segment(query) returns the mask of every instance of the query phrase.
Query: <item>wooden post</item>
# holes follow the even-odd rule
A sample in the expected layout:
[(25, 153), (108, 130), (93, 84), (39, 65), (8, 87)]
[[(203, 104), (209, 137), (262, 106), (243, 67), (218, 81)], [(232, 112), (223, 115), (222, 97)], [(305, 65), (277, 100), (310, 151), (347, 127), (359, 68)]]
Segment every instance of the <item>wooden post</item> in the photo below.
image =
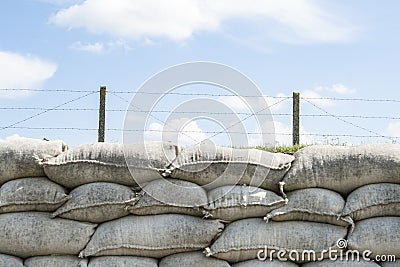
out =
[(104, 142), (105, 140), (105, 114), (106, 96), (106, 86), (101, 86), (100, 89), (100, 97), (99, 114), (99, 118), (98, 137), (98, 142)]
[(300, 126), (299, 122), (300, 118), (300, 93), (296, 92), (293, 92), (293, 124), (292, 128), (293, 130), (292, 135), (293, 141), (293, 145), (299, 145), (300, 143), (300, 136), (299, 132)]

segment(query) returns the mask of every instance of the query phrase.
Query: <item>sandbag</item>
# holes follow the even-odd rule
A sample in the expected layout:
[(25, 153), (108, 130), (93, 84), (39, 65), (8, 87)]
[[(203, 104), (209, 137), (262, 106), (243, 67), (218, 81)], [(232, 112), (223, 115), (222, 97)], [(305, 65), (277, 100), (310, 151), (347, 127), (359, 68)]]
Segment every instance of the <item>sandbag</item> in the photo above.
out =
[(174, 214), (166, 215), (138, 216), (132, 215), (101, 224), (97, 229), (95, 233), (86, 247), (80, 254), (81, 257), (110, 255), (126, 255), (158, 258), (181, 252), (199, 250), (208, 246), (216, 235), (223, 231), (224, 225), (216, 220), (204, 220), (200, 218), (186, 215)]
[(208, 194), (209, 205), (207, 207), (211, 217), (215, 219), (220, 219), (227, 222), (245, 218), (258, 217), (262, 217), (267, 213), (286, 204), (286, 199), (279, 196), (274, 192), (250, 186), (243, 186), (240, 185), (236, 186), (224, 186), (211, 190)]
[(129, 213), (126, 209), (129, 205), (133, 205), (138, 199), (136, 193), (130, 188), (123, 185), (111, 183), (100, 182), (98, 183), (92, 183), (83, 185), (73, 189), (70, 193), (70, 199), (62, 206), (52, 214), (52, 218), (59, 217), (79, 221), (99, 223), (119, 218), (128, 215)]
[(352, 250), (364, 251), (369, 249), (372, 253), (371, 256), (378, 255), (393, 255), (397, 258), (400, 258), (400, 217), (377, 217), (363, 220), (356, 223), (354, 232), (349, 234), (348, 239), (348, 248)]
[(67, 146), (61, 141), (48, 141), (25, 138), (14, 138), (0, 142), (0, 185), (10, 180), (25, 177), (39, 177), (44, 176), (43, 166), (40, 164), (44, 161), (57, 156), (67, 149)]
[(76, 256), (70, 255), (65, 255), (61, 256), (41, 256), (33, 257), (26, 259), (24, 263), (26, 267), (87, 267), (88, 260), (86, 259), (81, 259)]
[(166, 257), (160, 260), (159, 267), (192, 267), (196, 266), (207, 267), (230, 267), (230, 264), (228, 262), (215, 258), (207, 257), (200, 251), (196, 252), (187, 252), (174, 254)]
[(294, 155), (296, 159), (284, 179), (286, 191), (291, 191), (299, 189), (314, 187), (320, 187), (336, 191), (345, 196), (350, 192), (357, 188), (367, 184), (378, 183), (400, 183), (399, 177), (400, 175), (400, 145), (392, 144), (366, 144), (357, 146), (344, 146), (318, 145), (308, 146), (296, 152)]
[(268, 222), (269, 220), (278, 221), (306, 221), (326, 223), (342, 226), (354, 225), (350, 217), (343, 217), (339, 219), (340, 216), (345, 204), (343, 197), (339, 194), (330, 190), (319, 188), (310, 188), (308, 189), (302, 189), (287, 193), (288, 203), (284, 206), (274, 210), (267, 214), (264, 219)]
[(0, 254), (0, 266), (3, 267), (24, 267), (22, 259), (19, 258), (14, 256), (4, 254)]
[(254, 149), (239, 149), (224, 147), (219, 147), (203, 146), (199, 145), (192, 148), (186, 149), (178, 156), (171, 166), (171, 177), (196, 183), (203, 186), (208, 190), (225, 185), (229, 185), (244, 184), (259, 187), (279, 193), (279, 183), (287, 171), (290, 167), (294, 157), (290, 155), (279, 153), (275, 153)]
[(232, 267), (296, 267), (300, 266), (295, 263), (287, 261), (280, 261), (276, 259), (272, 261), (268, 260), (264, 261), (261, 261), (258, 259), (254, 260), (252, 260), (240, 262), (232, 265)]
[(160, 171), (165, 168), (176, 156), (177, 150), (176, 146), (168, 143), (154, 142), (140, 144), (129, 144), (129, 145), (110, 143), (100, 143), (88, 144), (75, 147), (56, 157), (45, 162), (44, 167), (46, 175), (52, 180), (69, 188), (73, 188), (85, 184), (95, 182), (112, 182), (130, 186), (134, 186), (148, 182), (153, 180), (162, 178)]
[(69, 199), (66, 189), (44, 177), (33, 178), (22, 178), (9, 181), (3, 184), (0, 189), (0, 213), (27, 211), (46, 211), (50, 212), (55, 210)]
[(95, 224), (82, 223), (59, 218), (51, 219), (49, 213), (41, 212), (22, 212), (20, 213), (12, 213), (0, 214), (0, 253), (13, 255), (24, 258), (28, 257), (55, 254), (62, 254), (77, 255), (85, 246), (94, 232)]
[[(307, 263), (302, 265), (302, 267), (337, 267), (335, 266), (342, 267), (379, 267), (380, 265), (372, 261), (366, 261), (362, 259), (362, 255), (360, 255), (359, 260), (352, 260), (350, 257), (349, 260), (341, 260), (337, 259), (335, 260), (327, 259), (320, 261)], [(344, 258), (345, 257), (345, 253), (343, 253)]]
[[(258, 258), (257, 254), (262, 250), (265, 254), (265, 250), (272, 249), (283, 250), (288, 252), (295, 250), (300, 253), (305, 250), (314, 250), (316, 256), (320, 258), (322, 250), (327, 250), (336, 245), (337, 240), (342, 239), (346, 236), (347, 232), (345, 227), (327, 224), (312, 222), (293, 221), (289, 222), (271, 222), (266, 225), (262, 219), (253, 218), (251, 219), (245, 219), (236, 221), (229, 224), (223, 232), (209, 248), (206, 248), (207, 255), (228, 261), (233, 263)], [(280, 256), (289, 259), (289, 253)], [(295, 261), (304, 261), (300, 257)], [(328, 257), (327, 252), (323, 256)]]
[(342, 213), (343, 216), (350, 216), (355, 221), (362, 220), (368, 218), (386, 216), (400, 216), (400, 184), (384, 183), (377, 184), (365, 185), (351, 192), (347, 198), (346, 204)]
[(129, 212), (136, 215), (145, 215), (168, 214), (174, 213), (177, 214), (185, 214), (195, 216), (203, 216), (205, 213), (203, 206), (207, 204), (207, 193), (203, 188), (193, 183), (175, 179), (159, 179), (146, 184), (143, 189), (142, 195), (136, 204), (128, 207)]
[(157, 262), (159, 262), (155, 259), (142, 257), (128, 256), (102, 256), (98, 257), (92, 257), (90, 260), (88, 267), (158, 267)]

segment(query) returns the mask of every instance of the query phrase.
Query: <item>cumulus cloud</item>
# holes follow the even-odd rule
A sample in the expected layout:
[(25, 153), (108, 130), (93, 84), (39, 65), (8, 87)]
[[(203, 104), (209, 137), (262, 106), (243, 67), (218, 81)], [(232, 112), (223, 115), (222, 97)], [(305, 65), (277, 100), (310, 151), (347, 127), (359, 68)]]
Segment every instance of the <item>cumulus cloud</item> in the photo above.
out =
[(71, 49), (81, 51), (96, 53), (100, 53), (104, 52), (104, 44), (102, 43), (97, 42), (92, 44), (88, 43), (84, 44), (78, 41), (79, 42), (76, 42), (71, 45), (70, 46)]
[[(30, 55), (26, 56), (10, 52), (0, 51), (0, 88), (34, 88), (40, 85), (53, 76), (57, 69), (57, 65), (42, 59)], [(28, 91), (2, 91), (0, 94), (0, 98), (12, 98), (25, 97), (31, 93)]]
[(320, 107), (330, 107), (334, 106), (335, 102), (330, 99), (326, 99), (320, 95), (320, 94), (315, 91), (311, 90), (305, 90), (300, 93), (300, 97)]
[(114, 50), (118, 49), (122, 49), (126, 51), (131, 49), (131, 48), (125, 41), (121, 40), (116, 40), (118, 41), (110, 41), (106, 43), (101, 42), (89, 43), (83, 43), (79, 41), (72, 44), (71, 44), (69, 48), (74, 50), (87, 52), (100, 54), (101, 53), (105, 53)]
[(354, 89), (352, 89), (342, 84), (334, 84), (333, 86), (327, 87), (320, 86), (315, 89), (316, 91), (321, 92), (328, 92), (335, 93), (341, 95), (350, 95), (355, 93), (357, 91)]
[(314, 1), (308, 0), (266, 0), (262, 1), (256, 0), (243, 1), (237, 0), (171, 0), (167, 1), (161, 0), (114, 0), (110, 6), (109, 0), (87, 0), (59, 11), (49, 18), (50, 22), (60, 27), (73, 28), (83, 28), (93, 33), (100, 34), (106, 34), (120, 38), (126, 38), (136, 40), (143, 40), (157, 38), (165, 38), (177, 41), (183, 41), (189, 39), (196, 33), (206, 31), (216, 32), (223, 31), (224, 23), (236, 19), (246, 21), (255, 28), (263, 25), (262, 34), (280, 41), (291, 43), (309, 43), (338, 42), (347, 41), (354, 37), (355, 28), (343, 18), (336, 17)]
[(387, 127), (386, 131), (390, 136), (395, 137), (400, 137), (400, 122), (391, 122), (393, 123), (389, 123), (389, 125)]

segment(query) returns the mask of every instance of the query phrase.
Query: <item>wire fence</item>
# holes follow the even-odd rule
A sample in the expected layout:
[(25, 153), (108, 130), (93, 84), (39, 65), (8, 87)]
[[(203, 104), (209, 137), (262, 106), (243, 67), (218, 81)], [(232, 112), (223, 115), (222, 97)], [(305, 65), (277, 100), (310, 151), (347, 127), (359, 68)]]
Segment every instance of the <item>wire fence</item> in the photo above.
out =
[[(87, 112), (93, 112), (92, 118), (99, 110), (96, 100), (99, 93), (99, 90), (38, 89), (20, 88), (0, 88), (0, 140), (12, 131), (17, 134), (21, 131), (64, 131), (69, 133), (92, 132), (98, 131), (97, 121), (92, 122), (90, 126), (70, 125), (61, 127), (56, 125), (55, 121), (42, 119), (46, 114), (62, 112), (61, 118), (74, 112), (79, 112), (78, 118), (85, 118)], [(301, 107), (308, 106), (305, 110), (300, 112), (299, 116), (303, 125), (308, 129), (305, 120), (328, 119), (334, 120), (333, 126), (335, 133), (324, 128), (300, 132), (301, 138), (310, 137), (320, 137), (326, 140), (330, 138), (347, 139), (359, 139), (359, 143), (366, 142), (372, 139), (395, 143), (399, 141), (400, 137), (386, 131), (382, 125), (394, 125), (398, 122), (400, 130), (400, 116), (395, 116), (391, 114), (366, 114), (371, 110), (368, 105), (394, 105), (398, 111), (399, 99), (342, 98), (334, 97), (300, 97)], [(156, 92), (139, 92), (128, 90), (107, 90), (107, 101), (106, 114), (113, 114), (122, 118), (127, 111), (134, 111), (138, 113), (147, 114), (162, 124), (165, 120), (159, 119), (158, 114), (168, 115), (172, 110), (168, 109), (142, 110), (133, 107), (127, 107), (133, 94), (160, 94)], [(16, 101), (6, 101), (2, 96), (4, 92), (9, 93), (17, 92), (50, 93), (56, 95), (51, 102), (59, 102), (55, 104), (43, 106), (28, 105), (23, 100), (21, 105), (16, 105)], [(289, 106), (283, 111), (274, 111), (273, 106), (292, 101), (292, 96), (276, 96), (264, 95), (267, 100), (275, 102), (268, 107), (272, 110), (271, 114), (276, 121), (279, 117), (289, 122), (294, 114)], [(348, 102), (352, 105), (359, 103), (363, 104), (363, 109), (357, 109), (360, 114), (346, 114), (334, 112), (320, 104), (318, 101), (325, 101)], [(252, 112), (245, 111), (228, 112), (205, 111), (174, 111), (175, 114), (188, 114), (195, 113), (199, 115), (237, 115), (241, 117), (238, 124), (256, 115)], [(171, 92), (164, 94), (170, 96), (197, 97), (209, 97), (214, 98), (235, 96), (234, 94), (202, 92)], [(135, 129), (126, 129), (113, 125), (104, 129), (108, 133), (113, 132), (120, 133), (124, 131), (169, 132), (179, 132), (179, 130), (173, 129), (160, 130), (150, 129), (139, 130)], [(292, 132), (277, 129), (274, 135), (292, 137)], [(202, 133), (213, 136), (220, 134), (224, 131), (212, 131), (202, 130)], [(229, 133), (252, 135), (261, 134), (258, 132), (233, 132)], [(90, 96), (95, 98), (89, 107), (86, 101)], [(251, 98), (260, 96), (246, 95), (241, 97)], [(67, 100), (61, 101), (61, 97), (71, 96)], [(196, 131), (185, 131), (186, 136)], [(116, 99), (122, 103), (117, 104)], [(113, 97), (114, 101), (109, 101)], [(35, 123), (30, 123), (35, 119)]]

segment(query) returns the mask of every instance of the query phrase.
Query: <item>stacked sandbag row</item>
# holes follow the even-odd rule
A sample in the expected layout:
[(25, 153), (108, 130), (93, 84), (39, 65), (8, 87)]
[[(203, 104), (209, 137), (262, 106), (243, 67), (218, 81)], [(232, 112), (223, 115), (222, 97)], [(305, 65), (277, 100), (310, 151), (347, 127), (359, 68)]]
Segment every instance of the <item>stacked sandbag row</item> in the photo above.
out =
[[(349, 248), (369, 247), (375, 241), (374, 253), (387, 254), (398, 253), (398, 191), (395, 179), (364, 184), (350, 180), (370, 175), (376, 175), (385, 163), (395, 175), (398, 154), (392, 155), (397, 146), (389, 146), (387, 162), (378, 164), (364, 172), (363, 167), (373, 165), (376, 152), (365, 149), (342, 153), (335, 158), (324, 145), (317, 153), (314, 146), (297, 152), (293, 168), (290, 168), (294, 156), (251, 149), (238, 149), (200, 146), (182, 151), (172, 144), (160, 143), (148, 143), (140, 145), (99, 144), (79, 146), (46, 158), (38, 165), (47, 176), (18, 180), (14, 178), (0, 187), (0, 198), (15, 195), (23, 199), (17, 208), (0, 211), (0, 234), (4, 244), (0, 244), (0, 266), (87, 266), (91, 267), (120, 266), (297, 266), (330, 266), (330, 259), (308, 263), (285, 256), (290, 261), (279, 261), (279, 250), (299, 252), (313, 250), (316, 258), (327, 258), (326, 250), (339, 248), (336, 241), (348, 239)], [(347, 161), (352, 165), (359, 177), (354, 178), (346, 170)], [(375, 263), (360, 261), (355, 266), (379, 266)], [(297, 175), (308, 177), (318, 182), (302, 181)], [(337, 266), (353, 266), (339, 260)], [(351, 190), (344, 188), (349, 184), (358, 185)], [(378, 153), (378, 159), (383, 162), (386, 156)], [(326, 178), (311, 178), (315, 173)], [(325, 172), (337, 172), (331, 176)], [(370, 158), (369, 165), (363, 162)], [(382, 235), (384, 242), (377, 240)], [(336, 186), (337, 180), (343, 186)], [(272, 262), (268, 256), (275, 257)]]
[[(368, 250), (372, 252), (369, 256), (372, 260), (377, 255), (383, 255), (382, 261), (393, 261), (395, 257), (400, 259), (400, 146), (388, 144), (370, 144), (355, 146), (337, 146), (323, 145), (310, 146), (298, 151), (295, 155), (296, 159), (291, 168), (283, 180), (285, 184), (284, 188), (289, 200), (289, 207), (291, 202), (305, 202), (310, 201), (319, 202), (331, 195), (336, 194), (337, 198), (342, 197), (345, 201), (344, 205), (337, 205), (336, 214), (338, 218), (337, 222), (342, 221), (349, 222), (353, 221), (355, 225), (349, 229), (345, 244), (348, 251), (355, 250), (362, 252)], [(320, 191), (323, 196), (319, 198), (315, 196), (308, 200), (294, 197), (292, 196), (307, 191)], [(278, 209), (267, 215), (267, 220), (282, 216)], [(382, 262), (381, 266), (390, 266), (389, 263)], [(368, 266), (374, 263), (365, 264), (361, 266)], [(300, 206), (300, 204), (293, 203), (292, 205)]]

